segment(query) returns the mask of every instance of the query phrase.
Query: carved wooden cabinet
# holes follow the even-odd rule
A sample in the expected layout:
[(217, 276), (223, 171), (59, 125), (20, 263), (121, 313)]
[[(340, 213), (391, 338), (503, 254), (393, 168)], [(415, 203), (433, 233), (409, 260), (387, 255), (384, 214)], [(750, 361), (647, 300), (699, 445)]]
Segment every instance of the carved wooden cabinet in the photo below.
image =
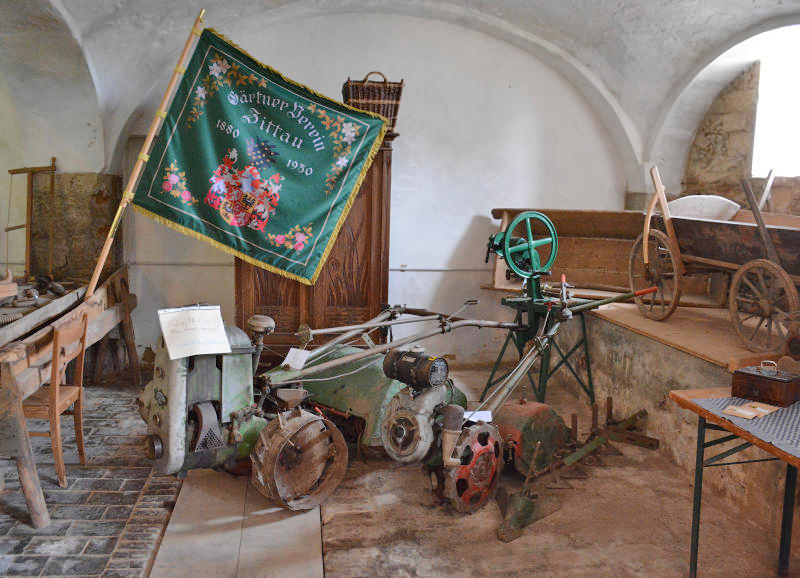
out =
[[(273, 363), (282, 358), (290, 347), (300, 342), (292, 335), (302, 323), (318, 328), (359, 323), (377, 315), (388, 299), (389, 228), (391, 181), (392, 142), (398, 134), (387, 133), (317, 281), (314, 286), (308, 286), (272, 273), (237, 259), (235, 265), (236, 309), (236, 322), (239, 327), (246, 327), (247, 319), (255, 313), (271, 316), (276, 322), (275, 334), (265, 339), (264, 363)], [(315, 343), (321, 343), (325, 340), (315, 339)]]

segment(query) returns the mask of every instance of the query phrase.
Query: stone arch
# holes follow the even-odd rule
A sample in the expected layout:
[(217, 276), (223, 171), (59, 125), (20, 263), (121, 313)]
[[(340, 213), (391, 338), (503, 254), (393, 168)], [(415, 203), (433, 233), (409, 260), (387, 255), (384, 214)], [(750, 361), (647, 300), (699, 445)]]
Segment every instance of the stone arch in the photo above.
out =
[(5, 26), (14, 30), (14, 34), (0, 35), (0, 73), (5, 81), (18, 114), (22, 145), (23, 162), (27, 165), (45, 165), (55, 153), (59, 171), (76, 172), (100, 172), (105, 166), (102, 119), (99, 109), (95, 86), (82, 50), (68, 25), (50, 3), (44, 0), (31, 0), (16, 3), (15, 9), (4, 12)]
[[(575, 87), (598, 117), (607, 131), (621, 161), (628, 188), (640, 186), (643, 182), (642, 159), (643, 138), (616, 98), (600, 78), (572, 55), (555, 44), (504, 20), (473, 9), (447, 2), (426, 1), (411, 3), (387, 3), (370, 0), (354, 0), (349, 2), (322, 5), (313, 1), (298, 2), (286, 7), (267, 10), (250, 19), (261, 27), (278, 26), (282, 23), (321, 16), (348, 13), (376, 13), (393, 14), (438, 21), (483, 33), (511, 44), (525, 51), (564, 77)], [(127, 100), (114, 115), (115, 120), (107, 135), (106, 154), (115, 168), (121, 162), (130, 127), (136, 123), (136, 117), (141, 113), (142, 91), (136, 97)], [(143, 92), (151, 98), (164, 87), (175, 62), (164, 60)], [(235, 17), (221, 15), (215, 25), (221, 30), (248, 25), (233, 21)]]
[(679, 192), (687, 156), (697, 128), (707, 109), (721, 90), (750, 66), (754, 60), (748, 45), (748, 41), (763, 33), (780, 28), (800, 24), (800, 14), (771, 19), (749, 28), (708, 52), (675, 89), (668, 99), (644, 151), (644, 158), (648, 166), (654, 164), (658, 166), (667, 191)]

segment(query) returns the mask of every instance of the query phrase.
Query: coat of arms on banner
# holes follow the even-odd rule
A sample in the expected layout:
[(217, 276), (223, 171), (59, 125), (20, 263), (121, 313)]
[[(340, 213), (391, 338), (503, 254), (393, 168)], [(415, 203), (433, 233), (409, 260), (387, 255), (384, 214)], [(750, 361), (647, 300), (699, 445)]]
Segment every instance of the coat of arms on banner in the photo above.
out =
[(133, 198), (134, 207), (171, 227), (204, 240), (247, 261), (274, 272), (308, 284), (316, 279), (385, 133), (387, 125), (385, 118), (338, 103), (290, 80), (257, 61), (207, 28), (199, 39), (156, 141)]
[(267, 178), (256, 165), (248, 165), (237, 169), (235, 165), (238, 158), (238, 150), (230, 149), (210, 177), (211, 186), (208, 191), (205, 201), (208, 205), (217, 210), (224, 221), (234, 227), (247, 227), (263, 233), (271, 215), (276, 212), (280, 198), (281, 176), (276, 172)]

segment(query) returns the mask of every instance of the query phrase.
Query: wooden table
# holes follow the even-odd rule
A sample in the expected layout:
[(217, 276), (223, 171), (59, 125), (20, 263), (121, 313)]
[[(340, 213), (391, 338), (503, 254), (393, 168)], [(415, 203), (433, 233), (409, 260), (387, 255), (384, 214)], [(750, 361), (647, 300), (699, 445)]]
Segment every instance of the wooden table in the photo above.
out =
[[(10, 343), (0, 348), (0, 454), (15, 457), (22, 490), (35, 528), (47, 527), (50, 522), (33, 457), (32, 449), (22, 409), (22, 401), (49, 380), (51, 368), (53, 327), (52, 322), (18, 341)], [(95, 344), (117, 326), (121, 327), (135, 384), (139, 385), (139, 367), (130, 312), (136, 307), (136, 297), (128, 291), (127, 269), (123, 267), (111, 275), (92, 296), (61, 316), (57, 321), (63, 321), (86, 313), (88, 321), (86, 347)]]
[[(800, 465), (800, 458), (792, 455), (761, 439), (731, 422), (714, 414), (695, 403), (696, 399), (718, 398), (731, 396), (731, 387), (670, 391), (669, 397), (681, 407), (699, 415), (696, 458), (690, 562), (690, 577), (696, 577), (703, 468), (765, 461), (780, 460), (786, 463), (786, 478), (783, 504), (778, 567), (778, 576), (786, 576), (788, 572), (797, 473), (797, 469)], [(727, 462), (720, 461), (751, 446), (757, 446), (773, 456), (768, 458)], [(705, 448), (731, 441), (739, 438), (745, 442), (707, 459), (704, 458)], [(705, 437), (706, 430), (725, 431), (728, 435), (706, 442)]]

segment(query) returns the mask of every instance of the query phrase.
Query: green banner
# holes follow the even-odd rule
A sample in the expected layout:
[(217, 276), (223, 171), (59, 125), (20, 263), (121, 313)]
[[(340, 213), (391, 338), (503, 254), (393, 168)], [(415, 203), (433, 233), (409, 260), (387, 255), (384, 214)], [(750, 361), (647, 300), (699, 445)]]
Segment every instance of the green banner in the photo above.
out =
[(328, 98), (290, 80), (257, 61), (207, 28), (202, 34), (179, 85), (134, 194), (135, 208), (172, 228), (201, 239), (248, 262), (309, 285), (316, 280), (386, 131), (387, 121), (377, 114), (361, 111)]

